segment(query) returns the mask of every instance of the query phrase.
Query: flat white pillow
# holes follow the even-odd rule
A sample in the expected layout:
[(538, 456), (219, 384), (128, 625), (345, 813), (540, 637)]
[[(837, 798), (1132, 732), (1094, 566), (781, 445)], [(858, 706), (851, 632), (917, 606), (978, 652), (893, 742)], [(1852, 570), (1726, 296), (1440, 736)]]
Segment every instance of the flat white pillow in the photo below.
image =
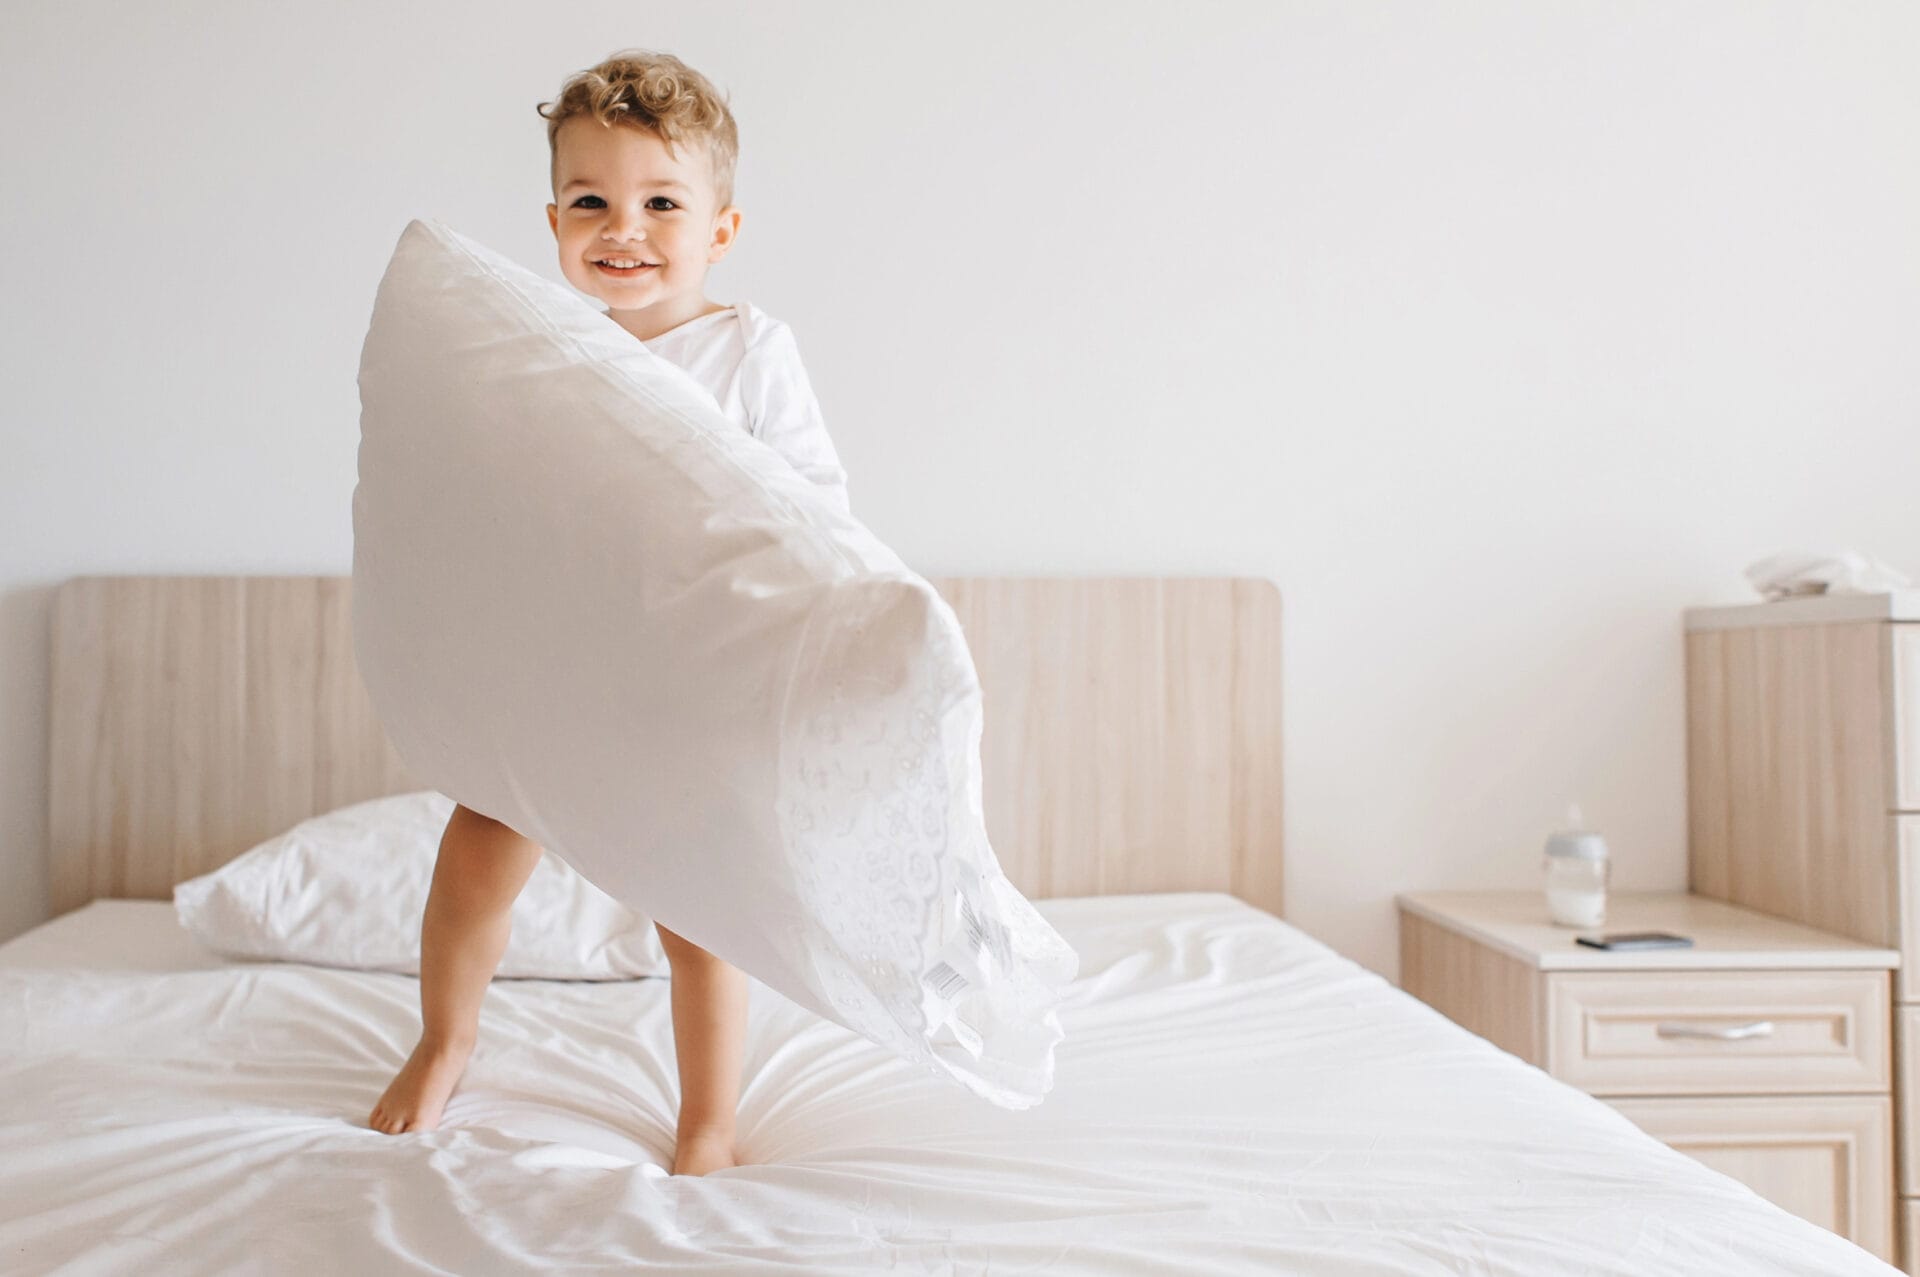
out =
[[(211, 872), (178, 884), (172, 896), (180, 922), (203, 946), (230, 957), (301, 962), (344, 968), (419, 974), (421, 919), (441, 838), (455, 802), (437, 791), (421, 791), (353, 804), (305, 820)], [(506, 978), (615, 980), (667, 975), (670, 969), (652, 922), (613, 900), (548, 851), (534, 870), (511, 912), (511, 937), (496, 975)]]
[(1078, 967), (1076, 954), (1004, 877), (986, 837), (980, 790), (981, 689), (956, 616), (929, 584), (769, 447), (726, 420), (705, 390), (582, 298), (435, 222), (415, 220), (403, 231), (379, 288), (359, 368), (362, 436), (354, 501), (353, 621), (359, 670), (390, 739), (414, 775), (557, 853), (604, 890), (802, 1005), (1010, 1109), (1036, 1104), (1052, 1083), (1060, 995)]

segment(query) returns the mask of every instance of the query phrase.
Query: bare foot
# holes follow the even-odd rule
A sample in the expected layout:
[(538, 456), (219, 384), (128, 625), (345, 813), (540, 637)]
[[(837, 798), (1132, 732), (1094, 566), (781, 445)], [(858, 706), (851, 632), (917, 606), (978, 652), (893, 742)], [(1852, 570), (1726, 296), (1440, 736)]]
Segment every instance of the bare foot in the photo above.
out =
[(718, 1169), (739, 1165), (734, 1148), (733, 1132), (729, 1130), (698, 1130), (680, 1134), (677, 1140), (672, 1174), (700, 1176)]
[(390, 1134), (433, 1131), (438, 1127), (446, 1101), (463, 1071), (472, 1047), (431, 1043), (423, 1038), (375, 1105), (368, 1118), (368, 1127)]

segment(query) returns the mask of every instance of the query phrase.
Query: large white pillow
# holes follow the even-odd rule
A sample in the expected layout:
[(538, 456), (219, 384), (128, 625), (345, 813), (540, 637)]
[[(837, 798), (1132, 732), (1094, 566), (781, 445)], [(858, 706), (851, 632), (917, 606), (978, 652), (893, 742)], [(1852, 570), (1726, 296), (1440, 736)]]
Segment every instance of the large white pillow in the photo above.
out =
[(1058, 1001), (1078, 957), (1003, 875), (984, 832), (979, 756), (981, 689), (956, 617), (934, 589), (769, 447), (727, 421), (704, 390), (571, 290), (547, 281), (435, 221), (408, 224), (380, 284), (359, 370), (362, 434), (354, 502), (354, 631), (360, 671), (395, 748), (421, 779), (544, 845), (612, 895), (798, 1002), (1008, 1108), (1036, 1104), (1052, 1084)]
[[(434, 790), (364, 801), (309, 818), (215, 870), (176, 885), (172, 897), (181, 924), (207, 948), (232, 957), (303, 962), (337, 967), (419, 974), (421, 919), (441, 839), (455, 801)], [(496, 974), (508, 978), (607, 980), (668, 975), (669, 967), (653, 923), (609, 897), (548, 851), (511, 909), (511, 937)]]

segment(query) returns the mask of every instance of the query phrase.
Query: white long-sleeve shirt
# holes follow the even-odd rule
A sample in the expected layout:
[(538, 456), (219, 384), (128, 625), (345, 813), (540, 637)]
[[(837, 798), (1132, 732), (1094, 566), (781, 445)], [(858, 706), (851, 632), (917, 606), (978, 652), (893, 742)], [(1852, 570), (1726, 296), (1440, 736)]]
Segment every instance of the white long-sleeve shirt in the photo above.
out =
[(678, 365), (711, 394), (723, 414), (782, 455), (798, 473), (824, 488), (843, 511), (850, 510), (846, 475), (826, 427), (790, 327), (750, 303), (738, 301), (728, 308), (692, 319), (643, 342), (648, 349)]

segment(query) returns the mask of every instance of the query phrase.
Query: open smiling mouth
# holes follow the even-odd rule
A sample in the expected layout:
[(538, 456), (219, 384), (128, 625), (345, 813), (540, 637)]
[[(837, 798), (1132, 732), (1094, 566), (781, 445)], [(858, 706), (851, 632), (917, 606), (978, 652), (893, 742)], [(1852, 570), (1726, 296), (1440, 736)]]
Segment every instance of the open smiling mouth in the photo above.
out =
[(634, 276), (656, 268), (656, 264), (641, 264), (628, 267), (615, 267), (603, 261), (597, 261), (593, 263), (597, 270), (607, 275), (621, 278)]

